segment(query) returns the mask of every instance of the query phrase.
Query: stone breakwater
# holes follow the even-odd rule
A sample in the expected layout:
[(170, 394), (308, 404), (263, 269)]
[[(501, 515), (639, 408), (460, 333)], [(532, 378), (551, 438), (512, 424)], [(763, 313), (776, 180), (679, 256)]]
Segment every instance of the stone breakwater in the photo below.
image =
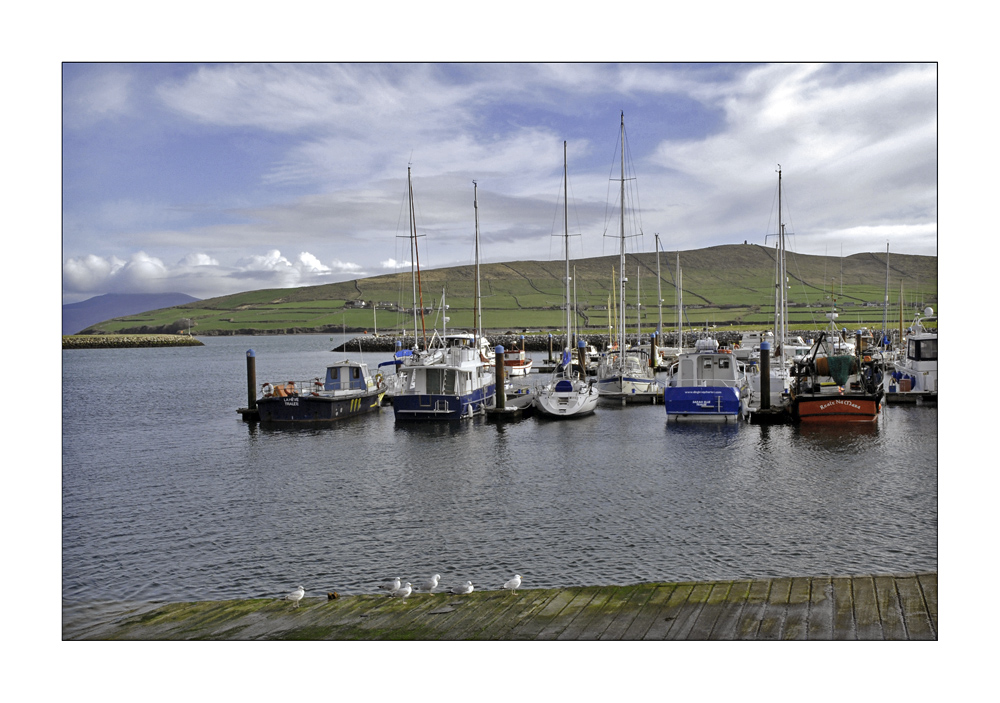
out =
[(95, 349), (118, 348), (169, 347), (188, 346), (204, 346), (204, 342), (185, 335), (155, 334), (145, 335), (138, 334), (134, 335), (77, 335), (63, 336), (62, 349)]
[[(395, 350), (397, 341), (402, 343), (403, 350), (414, 347), (414, 336), (360, 335), (348, 341), (333, 350), (338, 352), (347, 351), (384, 352), (391, 352)], [(521, 334), (498, 334), (484, 333), (492, 346), (502, 345), (505, 350), (520, 349), (522, 343)], [(544, 334), (524, 335), (523, 343), (525, 350), (534, 352), (549, 351), (549, 334)], [(609, 344), (609, 334), (585, 334), (580, 336), (588, 345), (592, 345), (599, 351), (605, 350)], [(722, 345), (731, 345), (741, 339), (742, 331), (721, 331), (710, 335)], [(677, 332), (670, 332), (663, 335), (658, 344), (662, 346), (677, 347)], [(693, 347), (696, 341), (703, 333), (693, 332), (684, 332), (682, 347)], [(551, 336), (553, 350), (561, 350), (564, 346), (565, 334)], [(790, 331), (791, 335), (800, 335), (806, 339), (816, 339), (819, 331)], [(648, 344), (649, 335), (644, 333), (642, 342)], [(628, 337), (634, 341), (634, 333)]]

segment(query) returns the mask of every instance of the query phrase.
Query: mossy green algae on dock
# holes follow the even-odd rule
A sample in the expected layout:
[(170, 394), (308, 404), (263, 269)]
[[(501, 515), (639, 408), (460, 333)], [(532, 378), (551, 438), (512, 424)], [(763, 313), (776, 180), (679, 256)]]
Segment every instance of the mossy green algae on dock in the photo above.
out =
[(603, 640), (836, 640), (937, 640), (937, 573), (903, 574), (806, 577), (561, 588), (477, 591), (466, 595), (416, 593), (405, 599), (372, 594), (328, 598), (305, 597), (297, 608), (280, 598), (159, 604), (128, 604), (102, 609), (64, 607), (63, 638), (69, 640)]

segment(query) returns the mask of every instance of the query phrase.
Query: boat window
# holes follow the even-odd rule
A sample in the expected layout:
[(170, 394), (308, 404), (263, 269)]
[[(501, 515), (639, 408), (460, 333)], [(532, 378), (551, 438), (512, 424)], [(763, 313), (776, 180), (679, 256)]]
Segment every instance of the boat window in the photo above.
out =
[(707, 369), (711, 369), (712, 367), (712, 361), (710, 358), (706, 358), (703, 362), (703, 368)]
[(355, 366), (352, 370), (352, 375), (354, 379), (359, 379), (360, 377), (360, 368)]
[(330, 376), (330, 380), (338, 380), (339, 378), (339, 368), (330, 368), (329, 371)]
[(918, 358), (921, 360), (937, 360), (937, 339), (929, 339), (927, 340), (919, 340), (918, 345)]
[(441, 390), (443, 386), (443, 380), (444, 370), (436, 368), (427, 368), (425, 372), (426, 386), (426, 394), (441, 394)]
[(444, 394), (456, 394), (457, 371), (451, 369), (445, 370), (444, 381)]
[(719, 368), (726, 369), (730, 368), (730, 363), (728, 359), (721, 359), (719, 362)]

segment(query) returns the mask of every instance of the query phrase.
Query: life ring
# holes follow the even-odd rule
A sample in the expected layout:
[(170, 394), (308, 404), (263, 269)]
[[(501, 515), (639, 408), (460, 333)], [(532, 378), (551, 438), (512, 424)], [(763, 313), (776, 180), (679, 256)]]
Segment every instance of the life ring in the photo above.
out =
[(264, 383), (262, 386), (262, 395), (265, 397), (270, 397), (273, 391), (271, 383)]

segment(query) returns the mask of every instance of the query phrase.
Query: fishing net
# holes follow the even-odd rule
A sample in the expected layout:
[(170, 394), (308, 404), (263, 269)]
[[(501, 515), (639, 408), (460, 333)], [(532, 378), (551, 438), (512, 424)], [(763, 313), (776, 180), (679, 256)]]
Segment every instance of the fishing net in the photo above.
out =
[(829, 374), (838, 386), (843, 386), (847, 384), (849, 378), (854, 357), (849, 355), (827, 356), (828, 362)]

